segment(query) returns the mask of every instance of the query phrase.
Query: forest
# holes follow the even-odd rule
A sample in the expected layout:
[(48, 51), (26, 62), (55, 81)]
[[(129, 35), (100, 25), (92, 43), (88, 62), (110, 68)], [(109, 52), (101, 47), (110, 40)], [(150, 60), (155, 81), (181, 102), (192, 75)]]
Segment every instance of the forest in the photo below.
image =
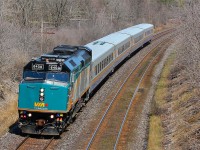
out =
[(0, 20), (1, 24), (0, 33), (1, 50), (0, 61), (1, 67), (0, 71), (3, 75), (2, 78), (7, 80), (1, 80), (9, 83), (0, 83), (4, 85), (11, 85), (8, 80), (20, 82), (22, 66), (33, 57), (37, 56), (48, 51), (51, 51), (54, 46), (65, 43), (66, 44), (76, 44), (80, 45), (85, 44), (91, 41), (113, 32), (141, 22), (149, 22), (157, 26), (161, 24), (165, 24), (169, 19), (174, 17), (173, 14), (175, 8), (171, 6), (177, 7), (181, 4), (170, 0), (164, 1), (156, 1), (134, 0), (136, 1), (128, 0), (115, 0), (111, 1), (105, 0), (98, 1), (98, 0), (56, 0), (9, 0), (9, 1), (0, 1)]

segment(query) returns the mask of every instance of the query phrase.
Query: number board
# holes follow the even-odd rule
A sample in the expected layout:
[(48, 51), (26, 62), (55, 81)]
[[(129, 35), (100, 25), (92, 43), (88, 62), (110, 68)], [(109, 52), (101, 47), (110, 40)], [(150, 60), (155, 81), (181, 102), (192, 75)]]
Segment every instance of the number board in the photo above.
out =
[(32, 70), (44, 70), (44, 64), (32, 64)]
[(48, 70), (53, 71), (61, 71), (62, 70), (62, 66), (58, 66), (57, 64), (49, 64), (48, 66)]
[(60, 71), (58, 72), (62, 71), (62, 65), (56, 64), (34, 64), (33, 62), (32, 66), (32, 70), (35, 71)]

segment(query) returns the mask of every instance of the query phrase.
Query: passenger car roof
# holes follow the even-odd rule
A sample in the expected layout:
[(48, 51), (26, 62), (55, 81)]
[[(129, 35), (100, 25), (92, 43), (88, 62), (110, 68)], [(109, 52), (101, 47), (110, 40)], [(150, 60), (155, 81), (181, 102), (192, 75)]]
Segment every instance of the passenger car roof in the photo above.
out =
[(104, 42), (97, 40), (99, 41), (96, 41), (89, 43), (86, 45), (84, 46), (86, 46), (92, 50), (92, 62), (100, 57), (104, 54), (109, 50), (115, 47), (113, 46), (115, 45), (108, 43)]
[(152, 24), (148, 24), (142, 23), (144, 24), (141, 24), (133, 26), (134, 28), (138, 28), (145, 29), (145, 30), (151, 28), (153, 28), (153, 25)]
[(110, 34), (98, 40), (99, 41), (101, 41), (111, 43), (115, 45), (119, 44), (124, 41), (130, 38), (130, 35), (119, 33), (121, 32), (116, 32), (111, 34)]
[(124, 29), (120, 31), (118, 31), (119, 33), (131, 35), (132, 37), (138, 34), (139, 33), (140, 33), (144, 30), (140, 28), (129, 27), (129, 28)]
[(114, 46), (119, 44), (127, 40), (132, 37), (136, 36), (140, 33), (142, 33), (146, 31), (147, 29), (152, 28), (153, 28), (153, 25), (151, 24), (147, 24), (143, 23), (143, 24), (136, 25), (122, 30), (108, 35), (90, 43), (84, 45), (92, 50), (92, 62), (96, 61), (99, 58), (109, 51), (112, 52), (111, 48), (112, 49), (114, 50)]

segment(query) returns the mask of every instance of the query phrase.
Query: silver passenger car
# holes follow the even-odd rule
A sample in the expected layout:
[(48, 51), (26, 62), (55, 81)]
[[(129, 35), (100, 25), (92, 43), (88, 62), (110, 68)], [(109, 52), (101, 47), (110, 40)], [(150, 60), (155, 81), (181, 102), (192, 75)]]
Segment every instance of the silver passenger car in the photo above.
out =
[(133, 26), (122, 30), (111, 34), (97, 40), (86, 45), (84, 46), (86, 46), (92, 50), (92, 54), (91, 75), (90, 93), (110, 72), (112, 72), (115, 68), (119, 63), (120, 63), (127, 57), (136, 50), (141, 47), (145, 44), (149, 42), (150, 44), (153, 35), (153, 31), (154, 27), (152, 24), (138, 24), (140, 25)]

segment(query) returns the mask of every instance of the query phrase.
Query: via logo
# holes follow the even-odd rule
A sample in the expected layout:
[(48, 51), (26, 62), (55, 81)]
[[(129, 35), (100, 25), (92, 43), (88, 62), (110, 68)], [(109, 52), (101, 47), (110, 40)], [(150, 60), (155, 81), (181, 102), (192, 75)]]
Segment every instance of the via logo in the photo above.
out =
[(44, 103), (39, 102), (35, 102), (34, 105), (36, 107), (47, 107), (49, 105)]

